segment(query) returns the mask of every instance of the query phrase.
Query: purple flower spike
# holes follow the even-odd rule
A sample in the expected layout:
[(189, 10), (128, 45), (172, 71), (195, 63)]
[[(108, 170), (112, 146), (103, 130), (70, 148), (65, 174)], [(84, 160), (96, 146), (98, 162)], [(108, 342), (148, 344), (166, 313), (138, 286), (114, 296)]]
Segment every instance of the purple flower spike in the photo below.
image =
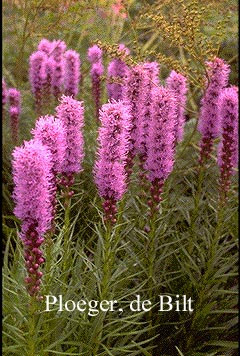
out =
[(128, 168), (130, 174), (131, 168), (133, 164), (133, 159), (137, 152), (137, 138), (138, 134), (139, 116), (139, 109), (140, 101), (139, 99), (141, 94), (144, 89), (143, 87), (144, 79), (146, 76), (146, 71), (144, 71), (142, 63), (138, 65), (134, 66), (129, 69), (126, 78), (126, 83), (123, 88), (123, 99), (126, 104), (130, 106), (130, 112), (132, 119), (131, 137), (130, 142), (130, 147), (128, 163)]
[(108, 68), (108, 74), (109, 82), (107, 83), (107, 87), (108, 95), (109, 99), (122, 100), (122, 88), (124, 84), (124, 79), (127, 73), (128, 67), (126, 63), (124, 61), (124, 57), (130, 53), (129, 49), (122, 44), (119, 45), (119, 49), (123, 54), (123, 58), (121, 59), (114, 59), (109, 63)]
[(137, 132), (136, 137), (136, 149), (139, 154), (142, 161), (146, 161), (147, 151), (146, 142), (148, 134), (150, 118), (151, 114), (152, 98), (152, 93), (153, 89), (159, 85), (159, 64), (156, 62), (147, 62), (142, 65), (142, 68), (145, 73), (143, 78), (142, 85), (143, 90), (140, 93), (139, 98), (138, 117), (138, 121), (136, 129)]
[(6, 84), (4, 79), (2, 79), (2, 113), (4, 117), (4, 112), (5, 108), (8, 98), (8, 92)]
[(94, 168), (95, 180), (100, 196), (105, 200), (103, 205), (105, 213), (105, 219), (114, 224), (116, 221), (115, 216), (117, 211), (116, 208), (116, 202), (120, 200), (127, 189), (126, 174), (125, 168), (129, 145), (131, 122), (129, 108), (120, 101), (116, 102), (115, 100), (103, 105), (100, 111), (100, 115), (101, 127), (99, 128), (98, 139), (99, 146), (97, 154), (97, 160)]
[(182, 141), (183, 137), (185, 120), (184, 111), (185, 105), (186, 107), (187, 95), (186, 97), (187, 89), (187, 78), (180, 74), (172, 70), (169, 76), (166, 81), (167, 85), (168, 88), (173, 91), (173, 93), (176, 99), (176, 113), (175, 134), (175, 138), (176, 142), (178, 142)]
[(82, 170), (81, 166), (84, 154), (83, 147), (84, 146), (82, 129), (84, 125), (84, 111), (83, 102), (78, 101), (68, 96), (62, 95), (60, 102), (60, 105), (56, 107), (57, 116), (62, 122), (65, 128), (66, 132), (66, 143), (67, 145), (64, 158), (64, 162), (62, 172), (66, 175), (72, 176), (74, 173), (78, 173)]
[(238, 87), (232, 86), (223, 90), (220, 97), (221, 130), (221, 140), (218, 146), (218, 164), (220, 168), (220, 191), (225, 199), (230, 186), (230, 179), (234, 172), (233, 168), (237, 168), (238, 164), (238, 98)]
[(174, 137), (175, 115), (175, 99), (170, 90), (163, 87), (153, 88), (152, 95), (152, 101), (151, 116), (149, 124), (149, 133), (147, 137), (147, 158), (145, 167), (148, 171), (148, 178), (152, 185), (151, 191), (153, 203), (154, 202), (158, 204), (160, 200), (160, 196), (162, 187), (169, 174), (171, 173), (174, 163)]
[(17, 107), (19, 108), (21, 103), (21, 96), (20, 91), (15, 88), (9, 88), (8, 93), (9, 102), (10, 106)]
[(223, 60), (219, 58), (215, 58), (212, 62), (206, 62), (209, 81), (206, 87), (205, 93), (201, 101), (201, 106), (199, 120), (198, 129), (202, 136), (200, 146), (201, 146), (200, 159), (200, 164), (203, 164), (204, 159), (208, 159), (212, 150), (213, 140), (214, 138), (218, 137), (220, 129), (219, 101), (220, 95), (223, 88), (227, 86), (230, 68)]
[(61, 62), (62, 60), (63, 55), (67, 47), (65, 42), (60, 40), (54, 40), (52, 43), (51, 55), (54, 59), (57, 62)]
[(64, 56), (65, 60), (64, 65), (64, 79), (65, 95), (70, 96), (76, 97), (78, 93), (78, 89), (80, 78), (80, 57), (78, 53), (73, 50), (69, 50), (65, 52)]
[(21, 231), (20, 236), (24, 243), (25, 257), (25, 263), (28, 274), (26, 281), (28, 291), (30, 295), (37, 296), (40, 291), (38, 287), (43, 272), (37, 271), (44, 260), (39, 252), (39, 248), (44, 240), (44, 234), (51, 228), (52, 214), (51, 204), (52, 188), (51, 184), (52, 178), (51, 170), (52, 166), (51, 159), (51, 152), (37, 140), (31, 140), (20, 147), (16, 147), (13, 153), (13, 177), (14, 185), (13, 197), (15, 204), (14, 214), (21, 220)]
[(51, 84), (52, 92), (56, 99), (57, 99), (62, 95), (63, 89), (63, 82), (64, 78), (63, 77), (64, 67), (64, 63), (63, 59), (60, 61), (55, 61), (55, 59), (52, 63), (52, 69)]
[(37, 49), (39, 50), (37, 51), (42, 51), (46, 53), (46, 54), (50, 54), (50, 53), (52, 49), (52, 42), (46, 39), (42, 39), (39, 43)]
[(96, 63), (102, 60), (102, 49), (97, 46), (98, 45), (94, 45), (88, 49), (87, 57), (90, 62), (92, 63)]
[(20, 91), (15, 88), (10, 88), (8, 92), (9, 104), (10, 104), (9, 109), (10, 119), (11, 123), (12, 139), (14, 144), (17, 144), (18, 138), (19, 122), (20, 118), (21, 106), (21, 95)]
[(104, 69), (102, 62), (102, 51), (96, 44), (88, 49), (88, 59), (91, 63), (91, 68), (90, 72), (92, 81), (92, 92), (95, 103), (96, 120), (97, 119), (98, 121), (100, 105), (101, 89), (101, 76), (103, 75)]
[(47, 57), (47, 55), (42, 51), (38, 51), (31, 54), (30, 59), (30, 64), (29, 75), (31, 86), (32, 92), (34, 96), (35, 100), (36, 109), (38, 113), (41, 113), (42, 106), (43, 92), (42, 94), (43, 83), (45, 79), (46, 74), (45, 71), (45, 65)]
[(52, 170), (54, 174), (62, 173), (66, 148), (66, 131), (62, 121), (59, 119), (52, 116), (47, 115), (39, 118), (36, 122), (35, 127), (31, 132), (34, 138), (42, 142), (42, 144), (48, 147), (52, 155)]

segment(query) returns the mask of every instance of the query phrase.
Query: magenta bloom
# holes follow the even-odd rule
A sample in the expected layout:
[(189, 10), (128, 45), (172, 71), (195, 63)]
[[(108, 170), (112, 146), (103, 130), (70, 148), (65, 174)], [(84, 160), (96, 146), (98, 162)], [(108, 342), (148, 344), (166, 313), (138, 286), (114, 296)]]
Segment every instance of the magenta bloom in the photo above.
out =
[(62, 173), (66, 148), (66, 131), (62, 121), (59, 119), (52, 116), (47, 115), (39, 118), (36, 122), (35, 127), (31, 132), (36, 140), (40, 141), (43, 145), (47, 146), (51, 153), (52, 165), (52, 170), (54, 174)]
[(46, 53), (46, 54), (50, 54), (52, 50), (53, 44), (52, 46), (52, 42), (46, 39), (42, 39), (39, 43), (37, 49), (39, 50), (37, 51), (42, 51)]
[(174, 96), (175, 94), (176, 102), (176, 113), (175, 134), (175, 138), (176, 142), (180, 142), (183, 138), (185, 119), (184, 113), (184, 109), (186, 105), (187, 97), (186, 95), (187, 91), (187, 79), (181, 74), (174, 71), (171, 71), (170, 75), (169, 76), (166, 81), (167, 86), (171, 91), (172, 89)]
[(146, 142), (148, 134), (150, 118), (151, 118), (152, 94), (153, 89), (159, 85), (159, 64), (156, 62), (147, 62), (142, 64), (142, 69), (145, 74), (141, 84), (143, 89), (140, 92), (139, 96), (139, 100), (137, 112), (138, 112), (137, 116), (136, 133), (136, 149), (139, 154), (144, 161), (146, 159), (147, 151)]
[(130, 112), (132, 119), (131, 137), (130, 142), (130, 159), (134, 157), (137, 152), (138, 130), (139, 120), (140, 98), (141, 94), (144, 89), (143, 84), (146, 77), (146, 72), (144, 69), (143, 64), (139, 64), (132, 67), (128, 70), (125, 83), (126, 83), (123, 88), (123, 99), (126, 104), (130, 106)]
[(12, 139), (15, 144), (17, 143), (18, 139), (19, 124), (21, 108), (21, 95), (20, 91), (15, 88), (9, 88), (8, 93), (9, 102), (10, 106), (9, 105), (9, 110), (11, 125)]
[(64, 63), (63, 59), (60, 61), (53, 61), (52, 63), (52, 67), (51, 84), (52, 92), (56, 99), (58, 99), (62, 93), (63, 91), (63, 84), (64, 76), (63, 78), (64, 67)]
[(52, 166), (51, 159), (51, 154), (48, 149), (39, 142), (40, 141), (32, 140), (28, 142), (25, 141), (23, 146), (15, 148), (13, 155), (13, 177), (14, 185), (13, 198), (16, 205), (13, 213), (21, 220), (21, 231), (20, 236), (24, 243), (26, 267), (28, 272), (28, 276), (25, 280), (27, 284), (28, 291), (30, 295), (37, 295), (39, 292), (42, 274), (39, 270), (40, 266), (44, 261), (40, 247), (44, 240), (44, 235), (51, 227), (52, 214), (51, 203), (52, 188), (51, 183), (52, 177), (51, 170)]
[(32, 53), (29, 60), (30, 64), (29, 75), (31, 86), (32, 91), (33, 95), (34, 95), (36, 108), (38, 112), (41, 112), (42, 104), (43, 93), (42, 92), (43, 83), (45, 78), (45, 65), (47, 57), (47, 55), (42, 51), (39, 51)]
[(101, 62), (102, 60), (102, 49), (96, 45), (94, 45), (88, 49), (87, 57), (90, 62), (93, 63)]
[(4, 79), (2, 79), (2, 108), (4, 108), (7, 102), (8, 98), (8, 92), (6, 84)]
[(53, 40), (52, 42), (52, 46), (51, 53), (50, 53), (53, 57), (56, 62), (61, 62), (63, 57), (63, 55), (67, 47), (65, 42), (60, 40)]
[(172, 170), (174, 162), (174, 137), (175, 115), (175, 100), (170, 90), (163, 87), (153, 88), (152, 95), (152, 101), (151, 116), (149, 124), (149, 133), (147, 139), (147, 152), (146, 169), (149, 171), (148, 178), (153, 184), (156, 181), (164, 182)]
[(19, 112), (20, 110), (21, 100), (21, 96), (20, 91), (15, 88), (9, 88), (8, 93), (8, 97), (10, 106), (16, 107), (19, 108)]
[(48, 105), (51, 100), (52, 90), (51, 85), (52, 87), (52, 76), (56, 61), (55, 63), (54, 59), (50, 56), (48, 57), (46, 57), (44, 65), (44, 75), (43, 79), (42, 90), (43, 98), (45, 105)]
[(219, 58), (215, 58), (212, 62), (206, 62), (209, 81), (204, 95), (201, 101), (201, 105), (198, 128), (202, 136), (201, 143), (201, 154), (200, 163), (202, 164), (204, 158), (208, 158), (212, 149), (213, 141), (214, 138), (218, 137), (220, 130), (220, 123), (219, 102), (220, 94), (223, 88), (227, 86), (230, 67), (223, 60)]
[(65, 95), (70, 96), (72, 95), (73, 97), (77, 96), (78, 92), (78, 88), (80, 79), (80, 57), (78, 53), (73, 50), (69, 50), (65, 52), (64, 56), (65, 60), (64, 65), (64, 81)]
[(91, 63), (91, 68), (90, 72), (92, 81), (92, 92), (95, 103), (95, 107), (96, 117), (98, 120), (100, 106), (101, 88), (101, 76), (103, 75), (104, 69), (102, 62), (102, 51), (96, 44), (88, 49), (88, 59)]
[(61, 120), (66, 131), (66, 143), (67, 145), (64, 158), (64, 162), (62, 172), (68, 175), (73, 175), (74, 173), (78, 173), (82, 170), (81, 166), (84, 154), (83, 147), (84, 146), (82, 129), (84, 125), (84, 111), (83, 102), (78, 101), (68, 96), (62, 95), (60, 102), (56, 109), (57, 117)]
[(120, 101), (114, 101), (113, 101), (103, 105), (100, 111), (100, 115), (101, 127), (99, 128), (98, 139), (99, 147), (97, 153), (97, 158), (94, 169), (95, 181), (100, 195), (105, 201), (104, 203), (105, 217), (113, 223), (115, 222), (116, 206), (116, 202), (120, 200), (127, 189), (126, 174), (125, 168), (129, 145), (131, 122), (131, 120), (128, 108)]
[(122, 98), (122, 87), (124, 84), (124, 79), (127, 74), (128, 67), (126, 63), (124, 61), (124, 57), (130, 53), (129, 49), (122, 44), (119, 45), (119, 50), (122, 51), (123, 55), (123, 59), (116, 58), (111, 61), (108, 66), (108, 74), (109, 82), (107, 83), (107, 87), (108, 95), (109, 99), (121, 100)]
[(220, 104), (221, 126), (221, 140), (218, 146), (218, 165), (219, 165), (221, 174), (220, 179), (220, 192), (226, 194), (229, 189), (230, 183), (230, 177), (234, 172), (233, 168), (237, 168), (238, 164), (238, 98), (238, 87), (232, 86), (223, 90), (220, 97)]

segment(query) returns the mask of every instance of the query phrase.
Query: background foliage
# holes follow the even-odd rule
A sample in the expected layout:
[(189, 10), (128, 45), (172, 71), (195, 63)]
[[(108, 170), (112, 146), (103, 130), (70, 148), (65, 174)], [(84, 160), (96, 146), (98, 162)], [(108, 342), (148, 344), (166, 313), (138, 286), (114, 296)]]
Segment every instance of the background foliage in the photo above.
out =
[[(77, 50), (81, 57), (82, 80), (78, 99), (83, 100), (85, 105), (85, 151), (84, 170), (76, 179), (74, 186), (75, 194), (72, 201), (68, 245), (64, 245), (64, 211), (62, 199), (58, 197), (57, 229), (53, 241), (46, 239), (43, 294), (63, 295), (66, 300), (92, 299), (99, 300), (99, 291), (105, 290), (107, 300), (115, 299), (121, 301), (123, 313), (101, 313), (96, 318), (77, 312), (44, 312), (44, 303), (35, 304), (30, 301), (24, 286), (24, 261), (22, 247), (17, 235), (20, 226), (13, 214), (11, 164), (11, 153), (14, 147), (11, 142), (8, 116), (3, 123), (3, 225), (4, 245), (3, 290), (3, 351), (5, 355), (119, 355), (185, 356), (216, 355), (233, 355), (237, 354), (237, 209), (237, 175), (233, 179), (228, 203), (223, 212), (223, 223), (219, 227), (217, 179), (219, 174), (214, 151), (204, 176), (204, 183), (199, 193), (197, 171), (199, 135), (196, 131), (200, 99), (203, 93), (202, 79), (205, 72), (204, 61), (216, 55), (226, 60), (231, 66), (230, 83), (237, 85), (238, 75), (237, 38), (238, 25), (236, 1), (177, 1), (126, 1), (123, 9), (117, 14), (111, 9), (116, 1), (86, 1), (4, 0), (3, 5), (3, 75), (9, 87), (17, 87), (22, 93), (22, 107), (19, 144), (30, 137), (30, 131), (37, 119), (28, 78), (28, 58), (42, 38), (65, 40), (69, 48)], [(184, 141), (178, 145), (174, 170), (165, 185), (163, 203), (155, 224), (154, 279), (149, 279), (149, 236), (144, 230), (147, 219), (147, 206), (138, 185), (138, 171), (134, 172), (130, 187), (120, 207), (119, 221), (110, 235), (103, 221), (100, 199), (93, 181), (92, 169), (95, 157), (97, 129), (94, 113), (88, 62), (86, 56), (88, 47), (97, 40), (105, 50), (104, 62), (106, 66), (116, 54), (114, 44), (123, 43), (131, 49), (131, 61), (136, 63), (142, 60), (159, 60), (162, 84), (172, 68), (181, 69), (188, 77), (190, 84), (187, 108), (188, 120), (185, 129)], [(159, 313), (155, 307), (151, 313), (129, 313), (127, 305), (138, 294), (157, 303), (158, 295), (166, 293), (170, 295), (183, 294), (191, 296), (194, 301), (194, 313), (177, 312)], [(106, 80), (102, 77), (102, 103), (108, 101), (105, 86)], [(108, 264), (107, 278), (103, 285), (103, 277)], [(106, 264), (106, 256), (111, 256), (110, 263)], [(48, 114), (52, 113), (55, 108), (48, 108)]]

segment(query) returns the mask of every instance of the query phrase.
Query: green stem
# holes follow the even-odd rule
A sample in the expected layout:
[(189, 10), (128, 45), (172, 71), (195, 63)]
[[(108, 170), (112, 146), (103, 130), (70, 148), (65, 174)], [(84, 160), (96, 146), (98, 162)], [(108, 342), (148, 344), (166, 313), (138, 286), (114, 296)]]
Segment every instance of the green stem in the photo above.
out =
[(201, 195), (202, 191), (202, 187), (204, 176), (204, 166), (201, 165), (198, 171), (197, 189), (196, 192), (194, 199), (194, 208), (191, 220), (190, 231), (191, 231), (192, 239), (190, 239), (189, 244), (188, 251), (190, 255), (193, 251), (194, 245), (194, 238), (197, 234), (196, 229), (196, 225), (197, 219), (199, 215), (199, 210)]
[[(112, 248), (112, 237), (111, 239), (112, 231), (112, 227), (109, 222), (108, 224), (107, 222), (105, 236), (104, 235), (103, 257), (102, 255), (103, 260), (102, 275), (102, 279), (100, 287), (100, 300), (109, 300), (109, 284), (113, 262), (114, 257), (113, 256), (114, 254)], [(99, 324), (98, 328), (96, 331), (96, 340), (92, 355), (96, 356), (98, 352), (103, 332), (103, 327), (105, 316), (105, 312), (101, 312), (102, 321)]]
[(35, 298), (36, 297), (30, 297), (29, 312), (29, 330), (28, 337), (29, 335), (28, 342), (28, 352), (27, 356), (36, 356), (37, 353), (36, 348), (36, 318), (37, 302)]
[(70, 244), (70, 219), (71, 201), (71, 197), (69, 197), (70, 188), (68, 187), (67, 186), (65, 193), (65, 203), (64, 201), (65, 209), (64, 223), (63, 250), (63, 273), (67, 271), (67, 268), (69, 257), (70, 248), (69, 250)]

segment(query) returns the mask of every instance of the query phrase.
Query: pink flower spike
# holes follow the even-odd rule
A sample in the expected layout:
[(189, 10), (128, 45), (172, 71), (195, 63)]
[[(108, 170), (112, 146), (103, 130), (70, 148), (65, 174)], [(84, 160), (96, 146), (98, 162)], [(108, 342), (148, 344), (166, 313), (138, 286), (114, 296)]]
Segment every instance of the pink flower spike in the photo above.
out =
[(105, 200), (104, 205), (105, 217), (113, 223), (115, 222), (116, 206), (116, 202), (120, 200), (127, 189), (126, 174), (125, 168), (129, 145), (131, 123), (130, 120), (129, 108), (124, 105), (122, 101), (113, 101), (103, 105), (100, 111), (100, 118), (101, 126), (98, 133), (98, 139), (99, 147), (97, 153), (97, 159), (95, 163), (94, 170), (95, 180), (100, 196)]
[(42, 51), (46, 53), (46, 54), (50, 54), (50, 53), (52, 49), (52, 42), (47, 39), (42, 39), (39, 43), (37, 49), (39, 50), (37, 51)]
[(102, 49), (96, 45), (94, 45), (88, 49), (87, 56), (88, 60), (93, 64), (94, 63), (96, 63), (102, 60)]
[(176, 113), (175, 134), (175, 138), (176, 142), (178, 142), (182, 141), (183, 137), (185, 120), (184, 111), (186, 104), (187, 98), (186, 93), (187, 95), (187, 79), (181, 74), (174, 71), (171, 71), (170, 75), (169, 76), (166, 81), (167, 86), (173, 93), (176, 99)]
[(214, 139), (219, 136), (220, 130), (220, 125), (219, 102), (220, 94), (223, 88), (227, 86), (230, 69), (229, 65), (219, 58), (215, 58), (212, 62), (206, 62), (208, 77), (208, 82), (206, 85), (206, 90), (204, 95), (201, 100), (201, 106), (199, 120), (198, 125), (198, 129), (202, 136), (200, 144), (201, 148), (200, 157), (200, 164), (202, 165), (205, 160), (208, 159), (212, 150), (213, 142)]
[(129, 49), (123, 44), (119, 44), (119, 49), (123, 54), (123, 59), (116, 58), (111, 61), (108, 66), (108, 74), (109, 82), (107, 83), (107, 87), (108, 95), (109, 99), (122, 100), (122, 88), (124, 84), (124, 79), (126, 76), (128, 68), (127, 64), (124, 61), (124, 57), (130, 53)]
[(82, 170), (82, 166), (81, 166), (84, 154), (83, 148), (84, 145), (82, 129), (84, 125), (84, 109), (83, 102), (78, 101), (68, 96), (62, 95), (60, 102), (56, 109), (58, 119), (60, 119), (66, 131), (66, 145), (67, 145), (64, 158), (64, 162), (62, 172), (66, 174), (71, 174), (78, 173)]
[(42, 257), (37, 253), (44, 240), (44, 234), (51, 228), (52, 214), (51, 203), (52, 191), (52, 187), (51, 183), (52, 179), (51, 168), (52, 170), (51, 155), (48, 149), (36, 140), (25, 141), (21, 147), (16, 147), (13, 153), (13, 159), (12, 163), (13, 169), (13, 178), (14, 184), (13, 197), (15, 204), (14, 213), (21, 221), (21, 231), (20, 236), (24, 244), (26, 266), (28, 274), (28, 283), (27, 287), (29, 294), (34, 296), (38, 294), (39, 290), (35, 289), (37, 279), (39, 279), (39, 274), (41, 273), (38, 269), (40, 264), (38, 260)]
[(47, 115), (39, 118), (36, 122), (35, 127), (31, 132), (34, 138), (40, 141), (44, 145), (48, 147), (52, 155), (52, 169), (54, 174), (62, 173), (64, 163), (64, 159), (66, 150), (66, 130), (61, 120), (52, 116)]
[(220, 193), (226, 195), (229, 189), (231, 176), (234, 174), (234, 168), (237, 168), (238, 164), (238, 120), (239, 122), (238, 113), (238, 87), (232, 86), (223, 90), (220, 96), (220, 103), (221, 125), (221, 140), (218, 146), (218, 163), (220, 170)]
[(149, 171), (148, 178), (153, 184), (155, 181), (164, 182), (173, 169), (174, 159), (174, 137), (175, 115), (175, 100), (170, 90), (163, 87), (153, 88), (152, 97), (152, 101), (151, 116), (149, 124), (149, 133), (147, 137), (147, 152), (146, 169)]
[(47, 56), (43, 51), (39, 51), (32, 53), (29, 60), (30, 66), (29, 73), (29, 77), (31, 85), (31, 89), (35, 99), (36, 110), (40, 113), (42, 108), (42, 104), (43, 94), (42, 92), (43, 84), (46, 74), (45, 67)]
[(80, 57), (78, 53), (73, 50), (69, 50), (65, 52), (64, 57), (65, 61), (64, 62), (64, 81), (65, 95), (70, 96), (76, 97), (78, 93), (78, 89), (80, 78)]

